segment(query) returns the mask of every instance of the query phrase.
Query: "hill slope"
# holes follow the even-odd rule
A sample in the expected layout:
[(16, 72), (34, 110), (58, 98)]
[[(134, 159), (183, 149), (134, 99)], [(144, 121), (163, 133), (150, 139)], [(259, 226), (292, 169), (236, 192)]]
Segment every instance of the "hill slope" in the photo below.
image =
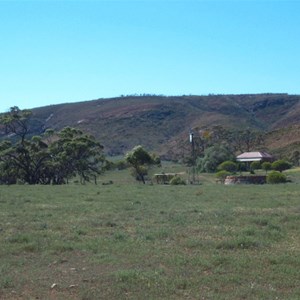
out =
[[(280, 133), (269, 136), (268, 143), (274, 151), (280, 151), (281, 147), (287, 148), (291, 145), (298, 145), (300, 141), (300, 135), (291, 133), (288, 142), (282, 132), (298, 131), (298, 126), (300, 119), (300, 96), (284, 94), (256, 94), (254, 95), (224, 95), (168, 97), (162, 96), (131, 96), (107, 99), (101, 99), (76, 103), (54, 105), (33, 109), (34, 116), (32, 124), (32, 133), (41, 133), (47, 128), (60, 129), (66, 126), (78, 127), (96, 136), (104, 146), (107, 153), (111, 155), (122, 154), (137, 144), (143, 144), (147, 149), (161, 152), (166, 152), (169, 147), (176, 147), (176, 141), (187, 138), (189, 130), (196, 127), (202, 128), (217, 125), (221, 125), (228, 128), (249, 128), (267, 131), (274, 131)], [(275, 144), (274, 139), (279, 139)]]

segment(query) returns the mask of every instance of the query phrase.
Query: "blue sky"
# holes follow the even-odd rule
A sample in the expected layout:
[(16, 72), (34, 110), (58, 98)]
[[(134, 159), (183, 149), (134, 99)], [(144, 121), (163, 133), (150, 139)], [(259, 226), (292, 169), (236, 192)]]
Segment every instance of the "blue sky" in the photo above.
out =
[(149, 93), (153, 94), (176, 95), (191, 94), (200, 95), (212, 93), (217, 94), (230, 94), (276, 92), (300, 94), (300, 1), (276, 0), (234, 0), (205, 1), (187, 0), (177, 1), (173, 0), (64, 1), (52, 0), (18, 1), (14, 0), (6, 1), (0, 0), (0, 112), (6, 111), (12, 106), (18, 106), (23, 109), (59, 103), (82, 101), (131, 94)]

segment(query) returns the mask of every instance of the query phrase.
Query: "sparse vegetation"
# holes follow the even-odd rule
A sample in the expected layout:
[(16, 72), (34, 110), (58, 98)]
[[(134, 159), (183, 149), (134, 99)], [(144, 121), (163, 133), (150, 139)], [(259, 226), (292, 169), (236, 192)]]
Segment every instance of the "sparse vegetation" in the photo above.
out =
[[(0, 244), (0, 299), (243, 299), (300, 299), (299, 279), (300, 255), (299, 221), (300, 171), (297, 167), (283, 173), (292, 166), (286, 161), (280, 160), (272, 164), (264, 162), (261, 167), (267, 172), (273, 168), (266, 178), (268, 183), (287, 182), (287, 175), (293, 179), (285, 185), (239, 185), (227, 186), (216, 184), (216, 178), (223, 183), (226, 176), (237, 171), (237, 165), (233, 162), (236, 152), (250, 150), (266, 141), (272, 146), (275, 133), (264, 135), (256, 129), (263, 128), (272, 129), (274, 121), (284, 124), (287, 118), (277, 113), (284, 104), (286, 111), (295, 107), (300, 98), (281, 95), (233, 96), (213, 96), (159, 97), (147, 95), (110, 100), (97, 100), (91, 104), (59, 105), (61, 115), (56, 116), (56, 107), (35, 110), (32, 114), (14, 107), (10, 113), (1, 116), (3, 136), (12, 133), (12, 138), (0, 143), (0, 167), (2, 183), (24, 183), (12, 186), (0, 185)], [(150, 165), (157, 167), (160, 163), (159, 157), (152, 155), (141, 146), (137, 146), (127, 153), (125, 160), (106, 163), (103, 154), (103, 148), (92, 136), (84, 134), (81, 128), (86, 129), (106, 143), (111, 154), (121, 154), (141, 142), (151, 150), (159, 148), (167, 158), (180, 158), (187, 163), (189, 158), (193, 168), (197, 167), (200, 185), (191, 184), (184, 186), (190, 175), (182, 171), (183, 166), (170, 163), (163, 167), (162, 174), (173, 174), (169, 185), (147, 184), (146, 179)], [(210, 124), (209, 128), (198, 128), (193, 150), (183, 136), (185, 127), (198, 122), (203, 126)], [(105, 169), (100, 185), (79, 185), (78, 182), (95, 178)], [(296, 166), (299, 162), (297, 144), (293, 144), (293, 155), (286, 154)], [(34, 185), (38, 183), (61, 183), (69, 179), (70, 185)], [(59, 130), (44, 130), (46, 119)], [(256, 184), (263, 175), (250, 176)], [(77, 128), (64, 127), (68, 123), (77, 124)], [(129, 164), (132, 168), (133, 178), (129, 176)], [(216, 106), (219, 113), (211, 117)], [(149, 129), (145, 138), (145, 126)], [(70, 107), (74, 114), (69, 117)], [(252, 170), (259, 168), (253, 163)], [(234, 128), (237, 119), (239, 128)], [(211, 125), (220, 122), (226, 125)], [(136, 184), (136, 179), (144, 184)]]
[[(288, 171), (294, 182), (283, 185), (250, 185), (226, 186), (216, 184), (212, 174), (201, 174), (202, 185), (172, 186), (136, 184), (126, 170), (108, 171), (102, 177), (103, 182), (115, 181), (113, 185), (98, 185), (88, 184), (84, 186), (73, 184), (58, 186), (28, 185), (0, 186), (0, 208), (1, 212), (0, 231), (0, 275), (0, 299), (7, 299), (157, 299), (181, 299), (186, 298), (225, 299), (296, 299), (300, 297), (299, 280), (300, 255), (299, 222), (299, 200), (300, 192), (297, 184), (300, 180), (299, 170)], [(175, 170), (168, 164), (169, 170)]]
[[(110, 99), (101, 99), (90, 101), (49, 106), (33, 109), (29, 129), (28, 136), (40, 135), (45, 129), (52, 128), (59, 131), (66, 127), (75, 127), (92, 135), (103, 144), (106, 155), (122, 155), (137, 145), (141, 144), (150, 151), (155, 151), (165, 158), (178, 160), (191, 151), (187, 140), (191, 124), (202, 138), (202, 153), (208, 147), (227, 136), (235, 151), (243, 152), (249, 149), (268, 148), (269, 152), (280, 158), (290, 158), (294, 151), (299, 151), (300, 133), (298, 122), (300, 96), (295, 95), (279, 94), (253, 94), (251, 95), (220, 95), (198, 96), (180, 96), (144, 95), (140, 97), (136, 95)], [(0, 138), (7, 137), (4, 128), (0, 126)], [(147, 127), (147, 134), (144, 133)]]

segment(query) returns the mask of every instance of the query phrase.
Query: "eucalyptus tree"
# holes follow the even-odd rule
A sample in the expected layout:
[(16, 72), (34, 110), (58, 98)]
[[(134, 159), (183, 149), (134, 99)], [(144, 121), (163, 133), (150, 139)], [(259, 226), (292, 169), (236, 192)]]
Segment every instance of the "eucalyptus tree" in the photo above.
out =
[(154, 155), (150, 155), (141, 145), (137, 145), (139, 146), (136, 146), (130, 151), (126, 154), (125, 159), (132, 167), (133, 169), (133, 175), (137, 178), (135, 179), (142, 181), (145, 185), (145, 175), (147, 175), (149, 166), (154, 165), (160, 165), (160, 158)]
[(0, 116), (0, 122), (8, 135), (13, 135), (14, 140), (5, 140), (0, 143), (0, 182), (13, 183), (19, 180), (29, 184), (61, 184), (67, 182), (69, 178), (79, 175), (82, 182), (88, 181), (92, 178), (96, 181), (97, 176), (103, 171), (106, 161), (103, 154), (103, 146), (92, 136), (85, 134), (78, 129), (67, 127), (57, 133), (52, 130), (47, 130), (43, 135), (27, 138), (29, 131), (29, 120), (32, 114), (27, 110), (22, 111), (13, 106), (9, 112)]
[(103, 152), (103, 146), (98, 142), (97, 142), (93, 136), (85, 134), (80, 130), (70, 127), (66, 127), (58, 133), (58, 139), (50, 145), (50, 150), (52, 158), (53, 179), (55, 183), (60, 183), (75, 175), (79, 175), (82, 182), (89, 181), (91, 177), (96, 181), (97, 176), (103, 172), (106, 162)]
[[(0, 119), (0, 123), (4, 126), (6, 134), (14, 138), (13, 140), (6, 140), (1, 142), (0, 149), (1, 174), (5, 174), (3, 181), (9, 182), (18, 180), (31, 184), (40, 183), (40, 175), (46, 161), (51, 159), (47, 150), (48, 146), (44, 143), (40, 137), (32, 137), (31, 139), (27, 139), (27, 135), (29, 131), (29, 123), (32, 113), (28, 110), (21, 110), (16, 106), (11, 108), (8, 113), (1, 115)], [(4, 180), (7, 175), (16, 177), (12, 180)]]
[(232, 147), (234, 151), (243, 152), (248, 152), (256, 150), (259, 148), (263, 147), (264, 139), (264, 133), (259, 131), (249, 130), (251, 129), (247, 129), (243, 130), (232, 130), (228, 138), (228, 144)]

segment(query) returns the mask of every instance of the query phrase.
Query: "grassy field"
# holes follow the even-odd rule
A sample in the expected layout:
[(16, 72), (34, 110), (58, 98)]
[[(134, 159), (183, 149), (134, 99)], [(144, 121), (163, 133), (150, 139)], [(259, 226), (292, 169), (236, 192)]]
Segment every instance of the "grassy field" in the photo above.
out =
[(300, 299), (300, 200), (299, 172), (291, 171), (292, 183), (280, 185), (260, 185), (225, 186), (216, 184), (212, 176), (201, 177), (202, 185), (172, 186), (138, 184), (131, 180), (126, 170), (106, 174), (102, 181), (114, 180), (113, 184), (101, 185), (30, 186), (26, 185), (0, 186), (0, 299)]

